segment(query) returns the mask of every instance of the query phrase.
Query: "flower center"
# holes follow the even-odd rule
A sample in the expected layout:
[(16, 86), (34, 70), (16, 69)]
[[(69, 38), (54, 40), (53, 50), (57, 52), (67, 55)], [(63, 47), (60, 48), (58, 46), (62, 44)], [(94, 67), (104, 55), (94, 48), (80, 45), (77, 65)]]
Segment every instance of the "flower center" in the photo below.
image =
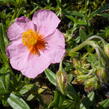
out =
[(22, 33), (22, 41), (25, 46), (30, 50), (30, 53), (35, 54), (40, 54), (39, 51), (40, 50), (46, 49), (45, 48), (46, 42), (45, 41), (41, 35), (37, 32), (34, 31), (30, 29), (31, 30), (27, 30), (27, 31)]
[(31, 46), (36, 44), (39, 36), (38, 37), (38, 33), (35, 33), (37, 32), (30, 30), (25, 31), (27, 32), (23, 32), (22, 37), (22, 41), (25, 46)]

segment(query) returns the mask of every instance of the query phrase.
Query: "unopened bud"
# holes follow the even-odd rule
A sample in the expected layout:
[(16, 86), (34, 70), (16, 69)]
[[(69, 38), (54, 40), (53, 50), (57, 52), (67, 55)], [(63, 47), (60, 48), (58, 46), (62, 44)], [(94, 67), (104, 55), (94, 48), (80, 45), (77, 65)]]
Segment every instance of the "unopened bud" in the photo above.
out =
[(73, 73), (73, 74), (78, 75), (82, 75), (84, 73), (79, 70), (75, 70)]
[(93, 77), (84, 82), (85, 88), (84, 88), (86, 92), (87, 92), (97, 89), (99, 86), (98, 81), (96, 77)]
[(72, 63), (73, 61), (73, 66), (76, 67), (79, 65), (80, 65), (80, 61), (75, 58), (73, 58)]
[(109, 57), (109, 44), (105, 44), (107, 45), (104, 45), (104, 50), (105, 54)]
[(64, 93), (64, 91), (67, 85), (67, 76), (65, 72), (64, 71), (60, 71), (60, 69), (56, 74), (57, 86), (59, 90), (60, 90), (63, 95)]
[(92, 77), (92, 75), (85, 74), (87, 75), (79, 75), (75, 78), (77, 79), (73, 79), (75, 80), (71, 83), (76, 84), (82, 84), (88, 79)]
[(97, 69), (96, 73), (98, 77), (101, 82), (107, 82), (107, 74), (105, 68), (101, 67)]

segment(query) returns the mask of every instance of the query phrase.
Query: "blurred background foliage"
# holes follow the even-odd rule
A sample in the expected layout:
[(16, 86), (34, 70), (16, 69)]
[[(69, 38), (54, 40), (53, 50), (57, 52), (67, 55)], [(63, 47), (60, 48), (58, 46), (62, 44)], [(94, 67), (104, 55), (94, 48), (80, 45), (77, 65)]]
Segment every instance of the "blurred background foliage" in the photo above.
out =
[[(109, 0), (0, 0), (0, 109), (12, 109), (10, 108), (17, 109), (108, 109), (109, 107), (109, 43)], [(31, 19), (33, 13), (40, 9), (48, 9), (54, 11), (61, 20), (61, 22), (58, 28), (63, 32), (66, 40), (66, 54), (62, 63), (60, 63), (60, 67), (58, 64), (52, 65), (44, 73), (40, 75), (35, 79), (29, 79), (23, 76), (17, 71), (11, 68), (8, 57), (6, 56), (6, 52), (5, 48), (9, 43), (6, 32), (10, 24), (18, 17), (22, 16), (26, 16)]]

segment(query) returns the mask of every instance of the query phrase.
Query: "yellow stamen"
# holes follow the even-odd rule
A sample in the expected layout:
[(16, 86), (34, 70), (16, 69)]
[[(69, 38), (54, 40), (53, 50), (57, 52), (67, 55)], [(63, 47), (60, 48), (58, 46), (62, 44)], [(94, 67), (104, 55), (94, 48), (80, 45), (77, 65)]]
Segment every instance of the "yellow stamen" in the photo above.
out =
[(23, 32), (22, 37), (22, 41), (25, 46), (30, 46), (36, 44), (38, 39), (38, 33), (34, 32), (36, 31), (30, 30), (25, 31), (27, 32)]
[(45, 48), (45, 44), (46, 44), (44, 39), (43, 38), (39, 33), (34, 31), (30, 29), (31, 30), (27, 30), (27, 31), (22, 33), (22, 41), (25, 46), (27, 46), (27, 47), (30, 51), (30, 53), (35, 54), (39, 54), (39, 50), (43, 50)]

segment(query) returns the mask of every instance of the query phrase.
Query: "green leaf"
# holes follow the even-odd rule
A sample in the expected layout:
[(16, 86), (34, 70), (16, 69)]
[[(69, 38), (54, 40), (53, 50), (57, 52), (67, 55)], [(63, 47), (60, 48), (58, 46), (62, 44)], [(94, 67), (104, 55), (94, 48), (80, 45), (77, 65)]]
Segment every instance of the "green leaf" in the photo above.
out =
[(80, 109), (78, 108), (76, 107), (80, 105), (77, 104), (78, 102), (75, 103), (75, 101), (67, 99), (65, 100), (64, 101), (62, 107), (62, 109)]
[(0, 23), (0, 56), (2, 59), (3, 63), (7, 63), (8, 60), (5, 52), (5, 48), (4, 35), (4, 30), (3, 25), (4, 24)]
[(93, 101), (94, 99), (95, 93), (93, 91), (91, 92), (87, 95), (90, 101)]
[(5, 67), (7, 66), (5, 66), (1, 68), (0, 71), (0, 94), (3, 94), (8, 93), (10, 84), (10, 74), (7, 68)]
[(94, 100), (93, 102), (94, 98), (95, 95), (93, 91), (91, 92), (87, 95), (87, 96), (83, 98), (80, 105), (80, 109), (89, 109), (91, 107), (95, 108), (94, 107)]
[(56, 77), (55, 73), (53, 73), (50, 69), (46, 69), (45, 72), (45, 74), (48, 79), (52, 84), (56, 86)]
[(8, 92), (7, 91), (4, 81), (6, 80), (4, 80), (4, 76), (0, 76), (0, 94), (4, 94)]
[(108, 38), (109, 36), (109, 27), (107, 27), (104, 29), (105, 37)]
[(109, 99), (106, 99), (100, 102), (99, 103), (100, 106), (106, 109), (109, 108)]
[(75, 90), (71, 84), (68, 84), (66, 88), (66, 95), (71, 99), (75, 99), (75, 100), (79, 99), (79, 97)]
[(85, 31), (81, 28), (80, 27), (79, 34), (79, 35), (81, 39), (81, 41), (85, 41), (87, 39), (87, 35)]
[(76, 16), (80, 17), (84, 17), (85, 16), (81, 13), (77, 11), (65, 11), (65, 13), (64, 11), (65, 15)]
[(0, 48), (3, 53), (5, 50), (5, 45), (3, 35), (3, 26), (0, 22)]
[(2, 4), (6, 4), (15, 2), (15, 0), (0, 0), (1, 5)]
[(49, 104), (48, 109), (53, 109), (53, 107), (55, 107), (59, 109), (62, 109), (59, 107), (61, 107), (65, 99), (65, 98), (59, 91), (55, 91), (54, 93), (54, 97), (53, 101)]
[(12, 108), (15, 109), (30, 109), (30, 108), (26, 102), (21, 98), (17, 96), (12, 93), (11, 93), (8, 99), (7, 100), (7, 101)]
[(18, 92), (22, 95), (26, 93), (30, 90), (32, 89), (33, 85), (34, 84), (29, 84), (25, 85), (22, 89), (21, 87), (21, 90)]
[(87, 109), (83, 104), (82, 102), (80, 105), (80, 109)]
[(97, 10), (91, 13), (91, 17), (92, 15), (93, 17), (97, 15), (98, 13), (99, 15), (102, 14), (105, 10), (109, 9), (109, 4), (107, 4), (101, 7)]
[(77, 20), (77, 19), (72, 16), (68, 15), (65, 16), (76, 24)]
[(55, 106), (56, 108), (58, 106), (59, 100), (59, 94), (56, 90), (54, 93), (54, 98), (52, 102), (48, 105), (48, 109)]
[(58, 8), (59, 7), (61, 6), (61, 0), (56, 0)]
[(72, 79), (73, 79), (73, 75), (72, 74), (68, 74), (67, 77), (67, 82), (70, 83), (71, 83)]
[(36, 95), (31, 94), (27, 97), (27, 101), (31, 101), (35, 96)]
[(80, 25), (87, 25), (87, 24), (86, 20), (77, 20), (77, 24)]
[(105, 17), (109, 19), (109, 14), (107, 13), (103, 13), (99, 15)]

